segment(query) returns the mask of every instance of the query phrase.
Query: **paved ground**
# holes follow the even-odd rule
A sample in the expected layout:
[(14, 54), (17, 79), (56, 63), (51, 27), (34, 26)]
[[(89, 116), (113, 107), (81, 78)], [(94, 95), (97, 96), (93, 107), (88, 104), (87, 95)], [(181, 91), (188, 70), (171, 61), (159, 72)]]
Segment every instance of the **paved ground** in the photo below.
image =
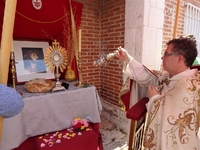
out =
[(104, 150), (125, 150), (129, 149), (127, 147), (127, 134), (124, 133), (118, 129), (117, 129), (115, 125), (111, 123), (107, 120), (105, 118), (101, 118), (100, 129), (101, 135), (102, 135)]

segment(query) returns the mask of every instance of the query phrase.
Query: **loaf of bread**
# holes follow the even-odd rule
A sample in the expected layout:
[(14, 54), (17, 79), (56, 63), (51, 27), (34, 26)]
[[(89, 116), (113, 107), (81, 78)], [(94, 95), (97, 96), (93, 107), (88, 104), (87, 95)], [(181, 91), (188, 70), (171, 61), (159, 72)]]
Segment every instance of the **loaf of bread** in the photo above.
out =
[(28, 80), (25, 84), (25, 89), (30, 92), (35, 93), (40, 93), (47, 92), (53, 89), (51, 88), (54, 88), (55, 84), (54, 82), (48, 79), (36, 78), (34, 79), (33, 79), (29, 81)]

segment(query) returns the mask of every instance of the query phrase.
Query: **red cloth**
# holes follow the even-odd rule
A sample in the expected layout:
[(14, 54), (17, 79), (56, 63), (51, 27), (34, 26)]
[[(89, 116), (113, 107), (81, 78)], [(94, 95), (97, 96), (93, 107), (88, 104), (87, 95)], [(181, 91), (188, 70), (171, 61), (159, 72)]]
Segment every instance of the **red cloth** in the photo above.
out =
[(36, 143), (35, 145), (36, 138), (35, 137), (31, 137), (29, 138), (21, 144), (18, 148), (14, 148), (13, 150), (37, 150), (36, 147)]
[(130, 80), (130, 90), (125, 94), (121, 96), (121, 98), (125, 106), (125, 110), (127, 111), (130, 107), (130, 102), (131, 92), (133, 80)]
[[(94, 124), (92, 122), (88, 128), (90, 130), (84, 130), (80, 132), (83, 135), (78, 135), (78, 131), (69, 132), (71, 131), (66, 129), (55, 133), (57, 132), (50, 133), (47, 135), (45, 134), (40, 136), (32, 137), (28, 139), (24, 142), (17, 148), (13, 149), (14, 150), (103, 150), (102, 142), (101, 137), (99, 134), (99, 125), (98, 123)], [(71, 135), (75, 133), (76, 134), (74, 137), (69, 135)], [(59, 137), (59, 133), (60, 135), (62, 132), (62, 136)], [(43, 145), (45, 144), (44, 148), (40, 146)], [(52, 144), (53, 143), (54, 143), (52, 146), (48, 146)], [(49, 141), (47, 143), (47, 140), (51, 140)], [(55, 141), (56, 141), (59, 143), (55, 143)], [(64, 137), (64, 135), (68, 135)], [(59, 142), (58, 141), (60, 141), (60, 144)]]
[(140, 100), (127, 111), (126, 116), (128, 119), (136, 120), (139, 121), (145, 114), (147, 110), (146, 107), (146, 105), (145, 104), (150, 100), (146, 97), (145, 97)]
[[(71, 30), (71, 20), (69, 0), (59, 0), (55, 1), (51, 0), (42, 0), (42, 5), (41, 9), (37, 10), (33, 7), (32, 2), (31, 0), (18, 0), (17, 3), (15, 21), (13, 35), (14, 40), (38, 41), (47, 41), (51, 43), (54, 39), (57, 39), (61, 46), (65, 47), (67, 50), (66, 41), (69, 42), (64, 34), (64, 28), (68, 34)], [(73, 9), (76, 26), (77, 30), (79, 28), (81, 23), (82, 9), (83, 5), (81, 3), (75, 2), (72, 1), (72, 7)], [(2, 33), (3, 20), (4, 14), (5, 1), (4, 0), (0, 0), (0, 33)], [(77, 79), (78, 77), (77, 69), (76, 65), (76, 61), (73, 61), (71, 68), (75, 71), (75, 75)], [(1, 40), (1, 35), (0, 38)]]
[[(67, 13), (66, 17), (71, 20), (70, 17), (70, 9), (69, 0), (49, 1), (51, 0), (42, 0), (42, 7), (40, 10), (36, 10), (32, 5), (32, 1), (22, 0), (18, 0), (17, 3), (16, 14), (15, 18), (14, 31), (14, 39), (36, 40), (43, 40), (48, 41), (52, 40), (49, 38), (58, 38), (56, 39), (63, 43), (63, 26), (65, 23), (63, 16)], [(81, 21), (82, 9), (83, 5), (81, 3), (75, 2), (72, 1), (72, 5), (76, 24), (76, 27), (79, 28)], [(2, 31), (3, 19), (4, 13), (5, 1), (1, 0), (0, 3), (0, 31)], [(47, 35), (42, 31), (45, 31), (49, 36), (48, 38)], [(71, 24), (68, 25), (71, 26)]]
[(90, 123), (91, 126), (94, 130), (98, 136), (98, 144), (99, 150), (103, 150), (103, 143), (101, 134), (99, 130), (99, 123)]

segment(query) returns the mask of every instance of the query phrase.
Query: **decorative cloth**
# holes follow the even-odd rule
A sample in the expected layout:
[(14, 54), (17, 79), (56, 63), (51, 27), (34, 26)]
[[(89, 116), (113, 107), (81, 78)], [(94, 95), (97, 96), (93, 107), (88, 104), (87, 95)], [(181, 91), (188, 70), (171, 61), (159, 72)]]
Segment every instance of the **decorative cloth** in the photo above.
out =
[(43, 134), (38, 136), (32, 137), (29, 138), (18, 147), (13, 149), (14, 150), (103, 150), (103, 148), (101, 136), (99, 132), (99, 123), (94, 124), (90, 122), (90, 124), (86, 129), (82, 131), (78, 131), (74, 130), (71, 127), (66, 129), (53, 132), (47, 134)]
[(200, 72), (197, 71), (197, 69), (189, 69), (172, 77), (170, 77), (168, 73), (164, 72), (151, 72), (141, 64), (136, 61), (133, 58), (125, 68), (124, 72), (132, 79), (142, 86), (147, 87), (151, 85), (159, 86), (161, 89), (161, 95), (159, 95), (150, 99), (147, 105), (148, 115), (147, 125), (146, 130), (144, 136), (144, 145), (145, 149), (161, 150), (193, 149), (200, 150), (200, 140), (198, 136), (200, 121), (200, 100), (199, 98), (200, 96), (198, 91), (200, 90)]
[(200, 105), (199, 94), (198, 92), (200, 88), (200, 72), (198, 72), (193, 76), (184, 78), (175, 83), (172, 89), (162, 96), (154, 100), (151, 104), (149, 110), (146, 131), (144, 141), (144, 147), (147, 149), (160, 149), (165, 150), (190, 149), (194, 149), (198, 150), (199, 149), (198, 145), (199, 141), (197, 134), (199, 129), (198, 118), (200, 111)]
[(10, 87), (5, 86), (7, 85), (0, 84), (0, 116), (4, 116), (2, 117), (7, 118), (12, 117), (18, 114), (23, 109), (24, 105), (23, 99), (22, 98), (20, 94), (14, 89)]

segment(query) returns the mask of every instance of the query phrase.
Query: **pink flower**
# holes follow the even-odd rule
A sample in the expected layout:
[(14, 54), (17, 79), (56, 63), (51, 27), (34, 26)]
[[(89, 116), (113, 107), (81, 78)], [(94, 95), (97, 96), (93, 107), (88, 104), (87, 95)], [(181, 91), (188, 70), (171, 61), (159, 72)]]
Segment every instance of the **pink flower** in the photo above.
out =
[(82, 125), (84, 125), (84, 127), (88, 127), (89, 126), (88, 122), (84, 119), (81, 120)]
[(78, 122), (78, 120), (74, 119), (72, 122), (72, 126), (75, 126)]
[(84, 119), (79, 118), (75, 118), (72, 122), (72, 127), (76, 130), (80, 131), (85, 129), (85, 128), (89, 126), (89, 123)]

